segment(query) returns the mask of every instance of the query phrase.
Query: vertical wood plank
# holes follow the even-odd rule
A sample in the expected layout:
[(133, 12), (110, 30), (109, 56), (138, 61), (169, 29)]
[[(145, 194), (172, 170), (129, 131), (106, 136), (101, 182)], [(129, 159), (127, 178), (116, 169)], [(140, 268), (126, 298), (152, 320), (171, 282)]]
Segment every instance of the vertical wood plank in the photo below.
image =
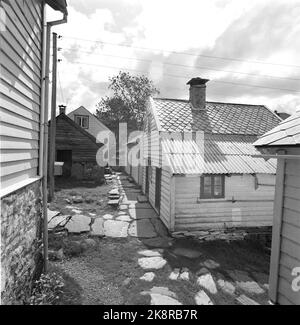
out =
[(278, 159), (276, 178), (276, 185), (274, 203), (274, 213), (272, 235), (272, 244), (270, 269), (269, 284), (269, 296), (272, 302), (277, 303), (278, 291), (278, 277), (280, 256), (281, 238), (282, 219), (283, 211), (284, 188), (285, 170), (285, 165), (286, 163), (284, 158)]
[(173, 231), (174, 231), (175, 227), (175, 177), (173, 174), (170, 179), (170, 230)]

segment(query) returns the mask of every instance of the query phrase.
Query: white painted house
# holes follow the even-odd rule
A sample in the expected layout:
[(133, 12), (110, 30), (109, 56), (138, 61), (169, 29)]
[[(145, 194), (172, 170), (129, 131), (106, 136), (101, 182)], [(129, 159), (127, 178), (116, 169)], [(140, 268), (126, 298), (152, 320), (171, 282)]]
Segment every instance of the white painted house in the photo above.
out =
[(89, 133), (96, 138), (100, 131), (110, 131), (98, 118), (83, 106), (80, 106), (80, 107), (74, 110), (67, 114), (67, 116), (73, 120), (73, 121), (79, 125)]
[(65, 0), (7, 0), (1, 1), (0, 60), (1, 67), (0, 76), (0, 102), (1, 178), (0, 194), (1, 198), (1, 304), (21, 303), (23, 298), (30, 290), (32, 282), (41, 266), (41, 250), (42, 224), (45, 216), (43, 208), (47, 211), (47, 198), (42, 193), (42, 185), (46, 184), (47, 168), (44, 159), (46, 142), (44, 130), (47, 130), (46, 95), (46, 66), (47, 57), (46, 43), (50, 44), (50, 38), (46, 37), (47, 22), (46, 17), (46, 3), (54, 9), (63, 13), (63, 19), (55, 22), (49, 22), (49, 26), (66, 22), (67, 12), (67, 4)]
[(144, 135), (141, 157), (141, 161), (143, 173), (142, 183), (143, 192), (148, 196), (150, 204), (155, 208), (161, 219), (170, 231), (198, 230), (209, 229), (226, 229), (234, 227), (259, 227), (272, 225), (273, 205), (275, 184), (276, 160), (266, 161), (262, 158), (253, 158), (252, 154), (259, 154), (252, 144), (256, 141), (258, 137), (278, 125), (281, 120), (278, 116), (264, 106), (213, 102), (206, 102), (206, 79), (194, 78), (189, 82), (190, 88), (190, 100), (164, 99), (150, 99), (148, 105), (144, 123)]
[(272, 302), (287, 305), (300, 305), (300, 109), (295, 114), (283, 121), (276, 127), (257, 140), (254, 145), (263, 152), (265, 158), (276, 157), (278, 160), (277, 169), (275, 199), (274, 204), (274, 211), (271, 258), (269, 285), (269, 295)]

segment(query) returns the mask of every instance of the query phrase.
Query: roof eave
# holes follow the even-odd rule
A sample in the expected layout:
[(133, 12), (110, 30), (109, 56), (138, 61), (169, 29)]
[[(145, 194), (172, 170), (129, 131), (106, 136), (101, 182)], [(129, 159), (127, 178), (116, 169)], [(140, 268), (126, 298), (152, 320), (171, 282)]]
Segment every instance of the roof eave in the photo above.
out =
[(55, 10), (57, 11), (61, 11), (62, 13), (66, 14), (68, 13), (67, 8), (67, 1), (65, 0), (46, 0), (46, 3), (50, 6)]

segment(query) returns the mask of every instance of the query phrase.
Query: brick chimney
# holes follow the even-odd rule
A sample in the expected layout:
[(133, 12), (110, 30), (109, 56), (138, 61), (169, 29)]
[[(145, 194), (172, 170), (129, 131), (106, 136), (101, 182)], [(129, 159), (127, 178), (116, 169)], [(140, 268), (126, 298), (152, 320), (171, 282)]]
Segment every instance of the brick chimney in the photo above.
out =
[(59, 114), (65, 114), (66, 112), (66, 106), (64, 105), (59, 105)]
[(189, 101), (191, 102), (193, 109), (202, 110), (204, 110), (206, 106), (206, 83), (210, 80), (206, 79), (203, 79), (199, 77), (195, 78), (192, 78), (188, 83), (187, 81), (187, 85), (190, 85), (189, 92), (190, 92)]

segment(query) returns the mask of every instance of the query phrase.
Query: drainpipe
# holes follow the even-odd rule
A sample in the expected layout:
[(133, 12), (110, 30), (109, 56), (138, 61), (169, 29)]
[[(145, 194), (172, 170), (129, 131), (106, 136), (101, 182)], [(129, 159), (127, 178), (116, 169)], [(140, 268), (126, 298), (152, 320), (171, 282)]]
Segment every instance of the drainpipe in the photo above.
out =
[(48, 122), (49, 100), (49, 82), (50, 60), (50, 52), (51, 32), (51, 28), (54, 26), (66, 23), (67, 21), (67, 12), (64, 12), (63, 19), (50, 22), (47, 23), (46, 32), (46, 44), (44, 62), (45, 60), (45, 85), (43, 102), (44, 106), (43, 118), (43, 128), (42, 126), (43, 134), (43, 148), (42, 152), (43, 158), (42, 165), (43, 187), (42, 186), (43, 198), (43, 241), (44, 263), (44, 273), (48, 273), (48, 224), (47, 209), (48, 205), (47, 180), (48, 151)]

